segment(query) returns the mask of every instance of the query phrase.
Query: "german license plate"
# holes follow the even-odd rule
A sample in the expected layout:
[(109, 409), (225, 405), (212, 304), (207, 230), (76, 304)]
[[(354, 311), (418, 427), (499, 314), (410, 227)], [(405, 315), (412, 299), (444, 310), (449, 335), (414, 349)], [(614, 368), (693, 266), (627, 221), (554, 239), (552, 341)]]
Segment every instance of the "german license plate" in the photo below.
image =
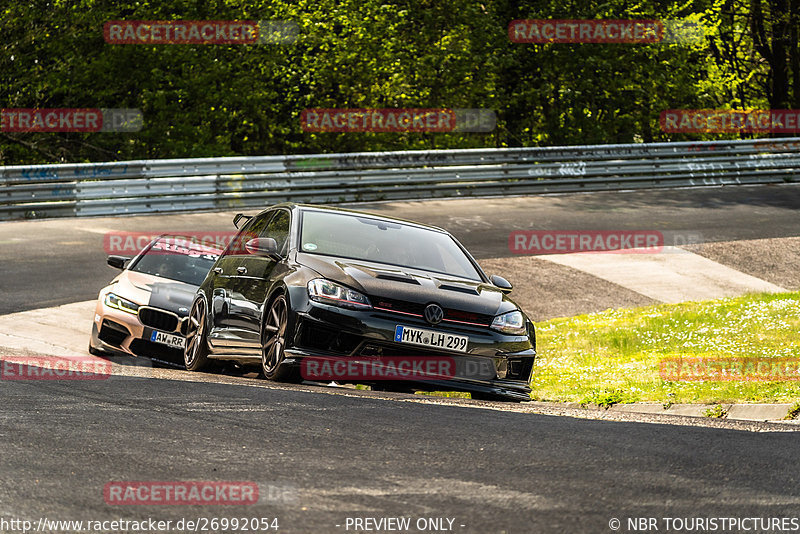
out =
[(456, 351), (462, 352), (466, 352), (469, 340), (468, 336), (464, 336), (444, 333), (400, 325), (396, 326), (394, 341), (398, 342)]
[(185, 338), (179, 335), (171, 334), (158, 331), (153, 331), (150, 338), (150, 341), (167, 345), (172, 347), (184, 349), (185, 347)]

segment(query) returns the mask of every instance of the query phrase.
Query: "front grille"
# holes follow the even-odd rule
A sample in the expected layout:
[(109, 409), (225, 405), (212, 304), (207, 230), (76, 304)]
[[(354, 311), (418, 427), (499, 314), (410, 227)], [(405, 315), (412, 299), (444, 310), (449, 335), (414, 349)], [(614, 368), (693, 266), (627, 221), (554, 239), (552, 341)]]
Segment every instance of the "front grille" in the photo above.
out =
[[(373, 299), (374, 307), (382, 311), (413, 315), (421, 318), (424, 317), (424, 310), (427, 305), (380, 297), (370, 297)], [(473, 324), (481, 326), (488, 326), (492, 323), (493, 316), (449, 308), (444, 308), (444, 314), (443, 321), (450, 322)]]
[(345, 354), (351, 354), (361, 340), (360, 336), (354, 335), (326, 325), (317, 323), (310, 323), (301, 319), (301, 321), (297, 329), (296, 338), (294, 344), (301, 347)]
[(416, 315), (422, 318), (425, 305), (393, 299), (383, 298), (384, 297), (377, 298), (371, 297), (375, 307), (386, 311)]
[(474, 324), (482, 326), (489, 326), (493, 320), (493, 316), (489, 315), (476, 313), (453, 309), (444, 309), (444, 321), (448, 321)]
[(148, 307), (140, 307), (138, 313), (140, 321), (146, 326), (159, 330), (170, 332), (177, 330), (179, 319), (175, 314)]
[(182, 349), (173, 348), (162, 344), (149, 341), (149, 340), (136, 338), (130, 344), (130, 348), (133, 353), (139, 356), (158, 359), (174, 363), (183, 363), (184, 358)]
[(120, 347), (122, 343), (130, 334), (129, 330), (125, 326), (105, 318), (102, 323), (98, 337), (101, 341), (117, 347)]

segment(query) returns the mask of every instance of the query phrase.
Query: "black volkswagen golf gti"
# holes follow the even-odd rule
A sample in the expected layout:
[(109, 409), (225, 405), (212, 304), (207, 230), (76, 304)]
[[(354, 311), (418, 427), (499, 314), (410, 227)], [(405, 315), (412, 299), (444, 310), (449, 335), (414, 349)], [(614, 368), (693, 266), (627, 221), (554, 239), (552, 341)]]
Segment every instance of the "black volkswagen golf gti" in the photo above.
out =
[[(187, 333), (185, 363), (188, 370), (202, 370), (216, 361), (230, 360), (244, 366), (258, 366), (269, 380), (296, 381), (318, 377), (319, 363), (334, 363), (336, 381), (366, 383), (382, 389), (467, 391), (480, 399), (531, 400), (529, 383), (536, 354), (534, 325), (508, 295), (512, 285), (500, 276), (488, 277), (468, 252), (453, 236), (441, 229), (412, 222), (343, 209), (286, 203), (271, 207), (256, 216), (236, 215), (234, 224), (241, 229), (211, 269), (193, 301)], [(403, 358), (415, 372), (403, 375), (375, 372), (375, 362), (402, 368)], [(450, 362), (453, 366), (424, 366), (419, 363)]]

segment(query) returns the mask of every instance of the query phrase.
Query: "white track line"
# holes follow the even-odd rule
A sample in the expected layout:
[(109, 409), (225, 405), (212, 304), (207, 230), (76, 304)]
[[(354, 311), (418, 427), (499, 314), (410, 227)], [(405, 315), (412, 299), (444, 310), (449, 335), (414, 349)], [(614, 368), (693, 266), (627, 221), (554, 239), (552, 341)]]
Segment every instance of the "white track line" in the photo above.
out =
[(682, 249), (668, 246), (660, 253), (585, 253), (542, 255), (538, 258), (579, 270), (621, 286), (661, 302), (674, 303), (738, 296), (750, 292), (786, 292), (783, 288)]

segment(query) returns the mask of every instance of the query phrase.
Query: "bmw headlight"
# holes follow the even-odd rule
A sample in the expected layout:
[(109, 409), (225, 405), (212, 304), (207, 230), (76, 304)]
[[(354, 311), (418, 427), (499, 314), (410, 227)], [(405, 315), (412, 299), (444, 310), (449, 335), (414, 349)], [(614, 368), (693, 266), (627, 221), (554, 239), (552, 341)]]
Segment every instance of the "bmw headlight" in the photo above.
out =
[(361, 293), (326, 279), (315, 279), (308, 282), (307, 287), (309, 296), (312, 300), (341, 307), (353, 309), (360, 309), (371, 308), (371, 304), (366, 296)]
[(525, 324), (525, 320), (521, 311), (516, 310), (495, 317), (491, 324), (491, 328), (503, 333), (521, 335), (526, 334), (527, 330)]
[(105, 304), (110, 307), (133, 314), (137, 314), (139, 305), (129, 300), (123, 298), (113, 293), (108, 293), (105, 298)]

